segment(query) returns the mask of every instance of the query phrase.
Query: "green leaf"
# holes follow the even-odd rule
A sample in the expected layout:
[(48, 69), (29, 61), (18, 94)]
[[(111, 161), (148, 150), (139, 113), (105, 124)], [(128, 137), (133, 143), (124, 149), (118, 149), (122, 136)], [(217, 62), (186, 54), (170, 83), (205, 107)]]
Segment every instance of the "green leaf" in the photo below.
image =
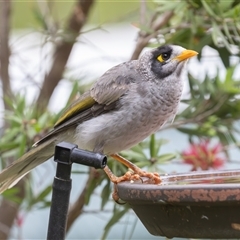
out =
[(16, 110), (19, 114), (22, 114), (26, 108), (26, 105), (25, 98), (21, 97), (18, 97), (18, 101), (17, 105)]
[(7, 130), (5, 131), (3, 136), (1, 138), (0, 143), (1, 145), (1, 142), (7, 142), (12, 141), (12, 139), (16, 137), (17, 133), (18, 135), (20, 131), (19, 127), (16, 127), (12, 128), (5, 129)]
[(218, 52), (223, 63), (226, 68), (228, 68), (230, 65), (230, 58), (229, 60), (230, 55), (229, 51), (225, 48), (215, 48)]
[(26, 137), (23, 133), (23, 135), (20, 135), (20, 139), (19, 150), (19, 156), (21, 156), (25, 153), (27, 145), (26, 143), (27, 141)]
[(128, 212), (129, 208), (126, 204), (125, 207), (121, 210), (116, 209), (113, 214), (113, 215), (107, 224), (104, 229), (104, 232), (101, 238), (102, 240), (106, 239), (107, 236), (112, 226), (118, 222), (119, 222), (120, 219)]
[(203, 0), (201, 0), (201, 2), (203, 6), (209, 15), (216, 19), (219, 19), (219, 16), (217, 16), (209, 5), (208, 5), (207, 1)]
[(6, 116), (5, 119), (12, 122), (12, 124), (16, 125), (17, 126), (21, 125), (19, 126), (21, 126), (23, 122), (23, 119), (20, 117), (16, 115), (17, 116), (10, 115), (12, 116)]
[(28, 204), (28, 210), (29, 210), (35, 205), (41, 202), (43, 202), (46, 197), (51, 193), (52, 189), (52, 185), (50, 185), (48, 186), (42, 190), (39, 194), (35, 196), (32, 193), (28, 196), (32, 196), (28, 199), (30, 200)]
[(33, 9), (32, 7), (33, 15), (37, 21), (41, 26), (44, 30), (48, 30), (48, 26), (46, 22), (45, 23), (45, 19), (44, 17), (41, 13), (38, 8), (34, 7)]
[(196, 129), (186, 128), (181, 127), (177, 129), (179, 131), (183, 133), (185, 133), (189, 135), (198, 135), (199, 133), (200, 132)]
[(13, 202), (18, 204), (22, 202), (23, 198), (22, 200), (21, 198), (17, 196), (18, 191), (19, 193), (19, 188), (15, 186), (16, 187), (14, 187), (10, 189), (8, 189), (2, 193), (2, 196), (6, 199)]
[(147, 167), (148, 167), (152, 165), (152, 163), (147, 159), (144, 161), (134, 163), (140, 168)]
[(40, 117), (39, 117), (37, 121), (39, 126), (41, 127), (41, 129), (46, 127), (48, 125), (47, 122), (49, 121), (47, 121), (49, 117), (49, 116), (48, 112), (43, 113)]
[(18, 147), (19, 145), (18, 143), (14, 142), (2, 142), (0, 143), (1, 155), (5, 154), (5, 152), (12, 150)]
[(112, 190), (111, 187), (110, 180), (108, 179), (105, 185), (102, 190), (101, 195), (102, 201), (101, 205), (101, 209), (102, 211), (104, 207), (109, 200), (109, 196), (110, 196)]
[(159, 6), (157, 9), (157, 11), (162, 12), (170, 11), (172, 10), (174, 11), (176, 7), (176, 2), (172, 1), (164, 2), (166, 1), (158, 0), (154, 0), (155, 3), (160, 5)]
[(37, 208), (39, 209), (50, 208), (52, 203), (53, 202), (49, 201), (44, 200), (40, 202), (41, 205)]
[(160, 151), (161, 147), (165, 144), (169, 142), (169, 140), (164, 139), (160, 138), (162, 139), (158, 139), (156, 140), (155, 138), (155, 156), (153, 156), (153, 157), (157, 156)]
[(137, 145), (131, 148), (131, 150), (137, 153), (138, 153), (144, 157), (145, 157), (145, 155), (143, 151), (143, 147), (139, 144), (137, 144)]
[(131, 150), (127, 150), (121, 151), (121, 154), (125, 157), (130, 160), (140, 161), (144, 161), (146, 158), (146, 156), (140, 153), (134, 151), (130, 149)]
[(227, 37), (229, 42), (234, 45), (234, 43), (232, 39), (231, 35), (229, 31), (228, 26), (224, 20), (223, 25), (224, 32)]
[[(234, 5), (234, 6), (227, 9), (228, 10), (224, 12), (222, 17), (225, 18), (239, 18), (240, 14), (240, 7), (239, 0), (234, 1), (237, 3), (235, 4)], [(227, 2), (229, 1), (224, 1)]]
[(152, 134), (150, 138), (150, 156), (152, 159), (155, 155), (156, 157), (155, 146), (155, 134)]
[(164, 154), (157, 157), (156, 157), (158, 161), (156, 162), (160, 164), (161, 164), (169, 161), (176, 158), (176, 154), (168, 153), (170, 154)]

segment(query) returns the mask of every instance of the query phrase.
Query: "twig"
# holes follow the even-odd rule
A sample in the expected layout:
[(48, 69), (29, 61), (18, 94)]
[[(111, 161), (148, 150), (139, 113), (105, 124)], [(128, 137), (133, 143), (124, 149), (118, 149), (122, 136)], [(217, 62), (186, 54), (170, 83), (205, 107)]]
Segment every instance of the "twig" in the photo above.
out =
[(8, 106), (5, 101), (5, 97), (10, 97), (12, 96), (12, 92), (10, 84), (9, 71), (9, 59), (10, 55), (9, 44), (10, 19), (11, 9), (11, 1), (1, 1), (0, 4), (0, 12), (1, 16), (0, 21), (0, 66), (1, 66), (0, 70), (0, 74), (2, 81), (2, 88), (4, 96), (3, 100), (5, 109), (8, 109)]
[(146, 19), (146, 1), (145, 0), (141, 0), (140, 3), (140, 24), (143, 25), (145, 24), (145, 19), (146, 21), (145, 17)]
[(137, 41), (136, 46), (133, 53), (131, 57), (131, 61), (132, 60), (138, 59), (139, 56), (144, 47), (146, 47), (150, 40), (158, 35), (158, 30), (160, 30), (164, 25), (168, 23), (171, 18), (173, 17), (174, 13), (173, 11), (169, 11), (156, 18), (156, 20), (151, 22), (150, 26), (150, 30), (153, 32), (148, 32), (148, 33), (140, 31), (139, 36)]
[(62, 41), (56, 47), (54, 58), (50, 72), (46, 76), (43, 83), (42, 89), (38, 98), (37, 102), (39, 111), (45, 109), (54, 90), (57, 85), (61, 79), (68, 59), (72, 49), (80, 30), (86, 22), (90, 9), (94, 2), (94, 0), (78, 0), (71, 15), (67, 25), (66, 31), (67, 35), (71, 34), (71, 39), (66, 39), (62, 38)]

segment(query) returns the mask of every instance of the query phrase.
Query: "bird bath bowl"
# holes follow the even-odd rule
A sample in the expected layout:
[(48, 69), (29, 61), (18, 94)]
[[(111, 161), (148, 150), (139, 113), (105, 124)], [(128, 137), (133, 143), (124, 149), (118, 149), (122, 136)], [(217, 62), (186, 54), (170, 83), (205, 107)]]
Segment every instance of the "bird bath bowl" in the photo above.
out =
[(157, 236), (165, 236), (169, 238), (177, 237), (192, 238), (230, 239), (240, 239), (240, 170), (232, 171), (196, 172), (184, 174), (171, 174), (161, 176), (163, 182), (159, 185), (150, 184), (144, 178), (143, 182), (132, 183), (128, 182), (119, 183), (117, 186), (119, 197), (124, 201), (128, 203), (150, 233)]

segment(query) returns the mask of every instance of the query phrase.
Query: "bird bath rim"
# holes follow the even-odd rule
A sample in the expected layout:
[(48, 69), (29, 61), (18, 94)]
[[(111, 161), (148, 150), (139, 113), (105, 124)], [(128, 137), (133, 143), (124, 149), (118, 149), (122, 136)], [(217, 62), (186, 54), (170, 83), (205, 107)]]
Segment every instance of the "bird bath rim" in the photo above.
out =
[(124, 201), (131, 203), (138, 201), (142, 202), (157, 203), (171, 203), (171, 204), (175, 203), (180, 204), (188, 202), (193, 203), (198, 203), (202, 202), (215, 204), (218, 203), (231, 203), (237, 201), (240, 205), (240, 170), (225, 170), (221, 171), (206, 171), (175, 174), (166, 174), (161, 176), (162, 182), (158, 185), (151, 184), (148, 179), (143, 179), (143, 182), (123, 182), (118, 184), (117, 186), (119, 197)]

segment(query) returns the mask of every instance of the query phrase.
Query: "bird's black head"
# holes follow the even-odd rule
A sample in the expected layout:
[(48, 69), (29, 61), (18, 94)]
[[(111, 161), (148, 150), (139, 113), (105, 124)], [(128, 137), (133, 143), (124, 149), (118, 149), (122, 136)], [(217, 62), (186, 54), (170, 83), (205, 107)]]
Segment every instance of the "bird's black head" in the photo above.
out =
[(177, 77), (181, 72), (184, 65), (183, 63), (189, 58), (198, 54), (194, 51), (185, 49), (180, 46), (174, 45), (165, 45), (152, 50), (152, 58), (150, 59), (151, 69), (151, 70), (157, 78), (162, 79), (163, 79), (174, 73), (175, 73)]

